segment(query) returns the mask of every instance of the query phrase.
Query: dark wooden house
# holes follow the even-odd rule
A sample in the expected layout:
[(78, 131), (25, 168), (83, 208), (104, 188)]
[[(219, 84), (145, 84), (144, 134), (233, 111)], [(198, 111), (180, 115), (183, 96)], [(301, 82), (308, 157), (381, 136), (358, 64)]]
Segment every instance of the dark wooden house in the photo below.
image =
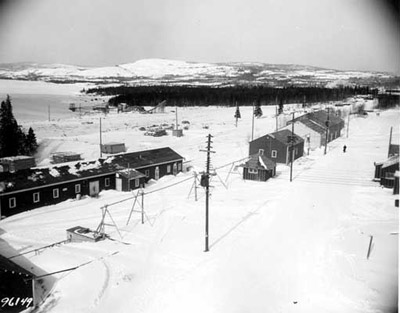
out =
[(118, 171), (116, 174), (116, 190), (119, 191), (130, 191), (135, 189), (142, 188), (145, 186), (146, 178), (146, 176), (140, 172), (136, 170), (132, 169), (123, 169), (125, 170)]
[(0, 216), (10, 216), (28, 210), (46, 205), (58, 203), (68, 199), (79, 198), (84, 195), (97, 196), (101, 190), (116, 189), (116, 173), (127, 168), (134, 169), (142, 174), (139, 178), (139, 184), (143, 185), (144, 181), (151, 179), (158, 179), (165, 175), (178, 173), (182, 171), (183, 157), (170, 148), (162, 148), (116, 155), (90, 162), (78, 162), (73, 165), (54, 166), (50, 168), (35, 168), (23, 170), (13, 173), (8, 172), (0, 173)]
[(276, 176), (276, 163), (262, 154), (254, 154), (250, 155), (249, 159), (243, 166), (242, 164), (243, 170), (243, 179), (248, 180), (265, 181), (272, 177)]
[(102, 144), (101, 147), (101, 151), (102, 153), (111, 154), (122, 153), (126, 151), (125, 145), (124, 143), (114, 142), (109, 142), (111, 143)]
[[(299, 136), (286, 129), (285, 129), (269, 134), (265, 135), (254, 140), (249, 143), (249, 155), (258, 154), (264, 155), (268, 158), (277, 163), (282, 163), (286, 164), (290, 163), (293, 155), (293, 160), (295, 160), (303, 156), (304, 148), (304, 140)], [(293, 154), (291, 152), (293, 149)]]
[(394, 181), (393, 194), (399, 194), (399, 180), (400, 172), (398, 171), (396, 171), (394, 175)]
[(387, 159), (386, 161), (382, 162), (376, 162), (374, 163), (375, 167), (375, 171), (374, 180), (378, 180), (382, 186), (389, 188), (393, 188), (395, 183), (395, 172), (399, 170), (399, 157), (400, 156), (396, 155)]

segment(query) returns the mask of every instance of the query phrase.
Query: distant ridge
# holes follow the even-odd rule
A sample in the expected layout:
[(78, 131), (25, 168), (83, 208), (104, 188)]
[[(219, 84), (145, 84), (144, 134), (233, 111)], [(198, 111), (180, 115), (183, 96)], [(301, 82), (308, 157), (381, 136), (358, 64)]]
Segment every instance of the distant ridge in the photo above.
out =
[(60, 64), (42, 64), (26, 62), (5, 64), (0, 64), (0, 79), (37, 80), (61, 83), (85, 82), (102, 84), (115, 83), (147, 85), (201, 85), (220, 86), (236, 84), (251, 85), (264, 85), (280, 87), (285, 86), (320, 86), (333, 87), (339, 85), (357, 85), (380, 86), (388, 83), (395, 84), (399, 82), (399, 77), (389, 73), (360, 71), (342, 71), (305, 65), (287, 64), (269, 64), (254, 62), (205, 63), (160, 59), (143, 59), (136, 62), (104, 67), (88, 67)]

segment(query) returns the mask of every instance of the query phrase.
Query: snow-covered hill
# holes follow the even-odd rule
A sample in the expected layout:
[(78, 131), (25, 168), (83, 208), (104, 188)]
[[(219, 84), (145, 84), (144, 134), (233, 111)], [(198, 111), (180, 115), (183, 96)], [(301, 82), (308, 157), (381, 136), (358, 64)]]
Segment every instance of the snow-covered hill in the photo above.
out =
[(274, 86), (294, 85), (301, 86), (331, 86), (337, 84), (363, 84), (376, 85), (386, 80), (395, 78), (390, 74), (386, 73), (351, 71), (341, 71), (301, 65), (280, 65), (257, 63), (226, 63), (212, 64), (160, 59), (144, 59), (132, 63), (103, 67), (81, 67), (69, 65), (57, 64), (46, 65), (33, 63), (0, 64), (0, 79), (39, 80), (58, 82), (78, 82), (111, 83), (121, 82), (139, 84), (182, 84), (199, 85), (252, 84), (264, 84)]

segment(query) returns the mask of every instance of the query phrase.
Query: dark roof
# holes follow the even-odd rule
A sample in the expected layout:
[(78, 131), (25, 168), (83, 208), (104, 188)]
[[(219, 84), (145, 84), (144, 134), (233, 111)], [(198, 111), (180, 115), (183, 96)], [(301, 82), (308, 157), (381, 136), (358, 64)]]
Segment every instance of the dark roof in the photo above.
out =
[(134, 179), (138, 178), (145, 177), (147, 176), (143, 174), (138, 171), (137, 171), (133, 169), (125, 169), (117, 172), (119, 175), (124, 177), (128, 179)]
[(30, 277), (34, 277), (36, 276), (32, 273), (26, 270), (17, 264), (13, 262), (5, 257), (1, 255), (0, 256), (0, 270), (3, 271), (9, 271), (18, 273), (26, 275)]
[(102, 175), (112, 174), (120, 170), (127, 168), (131, 168), (136, 169), (158, 164), (179, 160), (183, 160), (183, 157), (170, 148), (162, 148), (116, 155), (94, 161), (81, 161), (71, 165), (54, 166), (49, 168), (34, 168), (22, 170), (14, 173), (6, 172), (0, 174), (0, 194), (19, 190), (60, 183)]
[(304, 139), (287, 129), (283, 129), (276, 132), (267, 135), (265, 136), (269, 136), (286, 145), (290, 145), (291, 144), (289, 141), (289, 137), (292, 136), (294, 137), (294, 143), (296, 144), (302, 142), (304, 142)]
[(162, 148), (149, 150), (130, 153), (125, 153), (112, 156), (106, 159), (105, 163), (111, 163), (118, 165), (123, 168), (131, 168), (136, 169), (152, 165), (164, 163), (179, 160), (183, 160), (183, 157), (170, 148), (168, 147)]
[(307, 119), (302, 119), (298, 121), (300, 122), (309, 128), (321, 134), (324, 134), (326, 131), (326, 129), (319, 124), (311, 120)]
[(266, 169), (270, 170), (276, 167), (276, 163), (264, 155), (257, 154), (249, 155), (250, 159), (244, 164), (244, 167), (248, 168), (259, 169)]
[[(295, 121), (299, 120), (300, 121), (307, 120), (307, 119), (312, 121), (318, 124), (324, 128), (326, 127), (326, 122), (328, 118), (328, 114), (327, 111), (323, 110), (318, 110), (320, 111), (311, 112), (301, 116), (295, 119)], [(343, 128), (344, 126), (344, 121), (339, 117), (334, 114), (336, 113), (330, 112), (329, 115), (329, 122), (330, 126), (338, 125), (342, 124)]]
[(394, 156), (389, 157), (387, 160), (383, 162), (382, 168), (390, 167), (390, 166), (394, 165), (399, 164), (399, 157), (398, 155), (394, 155)]

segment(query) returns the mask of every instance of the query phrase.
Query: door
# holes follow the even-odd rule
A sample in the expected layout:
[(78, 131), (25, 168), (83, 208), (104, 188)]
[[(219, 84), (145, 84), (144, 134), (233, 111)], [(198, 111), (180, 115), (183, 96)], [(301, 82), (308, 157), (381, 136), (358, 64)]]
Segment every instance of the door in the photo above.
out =
[(159, 178), (159, 169), (158, 165), (155, 169), (155, 180), (158, 180)]
[(177, 173), (177, 165), (175, 162), (173, 165), (173, 175), (176, 175)]
[(93, 182), (89, 182), (89, 195), (92, 196), (97, 196), (99, 193), (99, 181), (91, 181)]
[(122, 178), (116, 178), (116, 190), (118, 191), (122, 191)]

